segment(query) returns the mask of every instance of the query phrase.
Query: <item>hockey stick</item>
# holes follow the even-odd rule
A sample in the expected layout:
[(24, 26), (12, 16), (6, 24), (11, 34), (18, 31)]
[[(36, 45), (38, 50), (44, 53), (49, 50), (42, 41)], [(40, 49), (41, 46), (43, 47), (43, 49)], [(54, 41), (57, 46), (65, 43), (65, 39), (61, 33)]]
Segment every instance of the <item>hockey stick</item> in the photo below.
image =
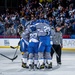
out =
[(14, 46), (10, 46), (10, 48), (15, 49), (19, 47), (20, 46), (12, 47)]
[(15, 56), (19, 56), (15, 54), (17, 54), (18, 46), (17, 47), (17, 48), (14, 54), (13, 59)]
[(43, 9), (43, 6), (40, 2), (39, 4)]
[(46, 11), (42, 4), (40, 2), (39, 4), (43, 9), (45, 16), (45, 18), (47, 18)]
[(17, 47), (16, 45), (16, 47), (12, 46), (10, 46), (10, 48), (15, 49), (17, 48), (18, 49), (20, 42), (19, 40)]
[(58, 58), (59, 58), (59, 56), (56, 52), (54, 48), (52, 47), (53, 50)]
[(15, 57), (11, 58), (1, 53), (0, 54), (0, 55), (8, 59), (13, 61), (14, 60), (19, 56), (16, 55)]
[(11, 46), (9, 46), (13, 49), (17, 49), (16, 50), (13, 57), (14, 59), (16, 55), (17, 57), (19, 56), (15, 54), (17, 54), (17, 52), (19, 45), (15, 47)]

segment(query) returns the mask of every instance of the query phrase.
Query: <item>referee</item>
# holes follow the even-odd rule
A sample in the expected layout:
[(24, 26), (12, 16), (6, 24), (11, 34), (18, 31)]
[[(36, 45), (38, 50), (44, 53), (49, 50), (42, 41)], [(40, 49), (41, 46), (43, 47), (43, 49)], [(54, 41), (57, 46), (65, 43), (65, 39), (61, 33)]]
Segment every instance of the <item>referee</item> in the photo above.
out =
[(62, 34), (60, 30), (61, 30), (61, 27), (57, 26), (55, 28), (55, 32), (56, 33), (52, 34), (52, 39), (53, 43), (51, 52), (51, 56), (52, 58), (55, 51), (57, 55), (56, 56), (57, 65), (61, 65), (61, 54), (62, 42)]

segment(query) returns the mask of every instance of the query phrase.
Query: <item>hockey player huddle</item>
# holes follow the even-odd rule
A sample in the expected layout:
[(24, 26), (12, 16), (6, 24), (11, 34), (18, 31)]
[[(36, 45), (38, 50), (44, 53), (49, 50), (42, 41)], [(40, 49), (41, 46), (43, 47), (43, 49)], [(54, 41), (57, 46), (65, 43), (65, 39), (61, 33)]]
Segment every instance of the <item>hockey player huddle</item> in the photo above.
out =
[(50, 37), (51, 35), (51, 28), (48, 21), (43, 19), (41, 20), (32, 21), (32, 23), (26, 26), (26, 28), (24, 32), (22, 33), (20, 43), (20, 50), (22, 54), (22, 66), (23, 68), (36, 69), (45, 69), (43, 68), (51, 69), (52, 67), (52, 59), (50, 54), (52, 45), (52, 42)]

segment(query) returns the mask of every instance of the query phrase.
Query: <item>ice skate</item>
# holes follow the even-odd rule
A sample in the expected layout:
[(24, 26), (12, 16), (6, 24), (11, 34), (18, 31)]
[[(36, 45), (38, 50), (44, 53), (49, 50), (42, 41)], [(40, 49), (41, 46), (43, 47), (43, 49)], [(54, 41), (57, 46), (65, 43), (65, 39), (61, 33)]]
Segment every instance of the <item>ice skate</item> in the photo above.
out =
[(44, 64), (42, 64), (41, 66), (40, 64), (40, 69), (44, 69)]
[(29, 70), (30, 72), (33, 68), (33, 65), (31, 63), (29, 66)]
[(26, 63), (23, 63), (22, 61), (22, 66), (23, 68), (27, 68)]
[(49, 65), (48, 63), (48, 69), (52, 69), (52, 63), (51, 61)]
[(36, 64), (35, 66), (34, 64), (34, 70), (38, 69)]

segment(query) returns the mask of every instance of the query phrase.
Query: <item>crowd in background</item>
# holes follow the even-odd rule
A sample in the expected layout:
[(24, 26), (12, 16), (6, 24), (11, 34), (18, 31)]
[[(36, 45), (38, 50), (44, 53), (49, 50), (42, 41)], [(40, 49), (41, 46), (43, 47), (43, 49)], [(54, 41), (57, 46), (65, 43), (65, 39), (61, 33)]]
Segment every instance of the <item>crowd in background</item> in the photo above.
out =
[(25, 28), (27, 23), (34, 20), (41, 19), (45, 19), (49, 21), (50, 22), (50, 26), (51, 24), (54, 28), (56, 25), (60, 25), (62, 28), (62, 30), (61, 30), (64, 36), (65, 35), (74, 35), (75, 33), (75, 0), (39, 0), (41, 1), (37, 0), (27, 0), (29, 1), (25, 0), (28, 1), (24, 3), (26, 4), (21, 4), (19, 5), (17, 10), (10, 10), (7, 8), (5, 13), (0, 14), (0, 35), (11, 36), (16, 36), (14, 35), (20, 36), (20, 35)]

